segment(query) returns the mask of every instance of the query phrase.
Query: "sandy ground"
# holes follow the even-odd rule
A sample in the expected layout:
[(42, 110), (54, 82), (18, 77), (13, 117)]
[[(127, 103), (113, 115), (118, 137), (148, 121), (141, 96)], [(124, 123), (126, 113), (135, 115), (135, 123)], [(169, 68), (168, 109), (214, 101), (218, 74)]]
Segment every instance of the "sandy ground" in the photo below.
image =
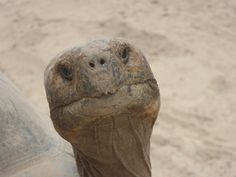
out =
[(153, 131), (151, 152), (153, 177), (236, 177), (236, 171), (236, 30), (236, 0), (148, 0), (144, 1), (138, 0), (99, 0), (95, 1), (89, 0), (85, 1), (79, 0), (49, 0), (45, 1), (39, 0), (0, 0), (0, 71), (4, 72), (18, 87), (30, 102), (34, 104), (41, 113), (48, 114), (47, 104), (43, 84), (43, 71), (50, 59), (62, 50), (76, 45), (80, 45), (92, 39), (102, 38), (121, 37), (128, 39), (142, 49), (148, 59), (160, 86), (162, 99), (161, 113)]

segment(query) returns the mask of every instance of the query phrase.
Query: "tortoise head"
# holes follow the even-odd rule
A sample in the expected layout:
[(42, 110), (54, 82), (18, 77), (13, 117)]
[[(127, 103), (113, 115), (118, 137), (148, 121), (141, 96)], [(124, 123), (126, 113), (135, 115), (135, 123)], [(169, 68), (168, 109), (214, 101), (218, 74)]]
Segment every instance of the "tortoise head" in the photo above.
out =
[(66, 51), (56, 56), (49, 64), (45, 71), (45, 87), (51, 116), (54, 126), (61, 136), (71, 142), (76, 141), (76, 136), (83, 127), (97, 119), (101, 119), (108, 116), (115, 116), (121, 113), (128, 113), (132, 111), (141, 112), (146, 109), (152, 110), (157, 113), (159, 109), (159, 91), (158, 86), (149, 66), (142, 52), (126, 41), (119, 39), (107, 40), (97, 40), (89, 43), (81, 47), (76, 47)]

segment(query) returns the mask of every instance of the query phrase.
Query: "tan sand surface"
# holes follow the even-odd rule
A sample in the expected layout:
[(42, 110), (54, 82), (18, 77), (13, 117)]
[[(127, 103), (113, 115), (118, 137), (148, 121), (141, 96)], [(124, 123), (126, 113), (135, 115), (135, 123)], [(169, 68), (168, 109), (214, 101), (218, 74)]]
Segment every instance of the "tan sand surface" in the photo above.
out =
[[(18, 87), (32, 104), (41, 112), (48, 115), (48, 109), (43, 84), (43, 71), (50, 59), (60, 51), (75, 45), (80, 45), (92, 39), (119, 37), (126, 38), (141, 48), (146, 55), (155, 74), (161, 89), (162, 105), (158, 121), (155, 126), (152, 138), (151, 155), (152, 161), (153, 177), (236, 177), (236, 171), (236, 0), (115, 0), (0, 0), (0, 71), (4, 72)], [(49, 119), (43, 121), (50, 123)]]

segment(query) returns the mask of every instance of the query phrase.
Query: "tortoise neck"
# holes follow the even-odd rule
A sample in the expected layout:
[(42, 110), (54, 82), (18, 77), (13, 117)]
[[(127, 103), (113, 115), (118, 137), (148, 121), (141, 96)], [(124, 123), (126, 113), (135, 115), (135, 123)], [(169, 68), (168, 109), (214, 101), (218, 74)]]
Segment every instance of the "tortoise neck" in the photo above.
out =
[(153, 124), (149, 121), (145, 121), (141, 118), (137, 116), (122, 115), (118, 117), (101, 120), (93, 125), (93, 131), (89, 130), (84, 130), (80, 137), (78, 144), (72, 144), (74, 151), (78, 170), (81, 177), (109, 177), (113, 176), (120, 177), (151, 177), (151, 167), (149, 155), (150, 149), (150, 138)]

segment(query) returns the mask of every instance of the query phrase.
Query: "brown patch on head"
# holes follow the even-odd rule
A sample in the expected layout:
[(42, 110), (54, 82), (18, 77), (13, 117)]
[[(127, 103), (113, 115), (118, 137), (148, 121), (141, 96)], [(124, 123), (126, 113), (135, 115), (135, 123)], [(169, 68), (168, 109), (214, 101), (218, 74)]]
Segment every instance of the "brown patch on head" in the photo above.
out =
[(48, 85), (49, 89), (46, 89), (47, 93), (47, 97), (49, 102), (49, 106), (52, 108), (53, 104), (58, 104), (58, 105), (67, 103), (63, 97), (68, 97), (68, 99), (74, 95), (70, 95), (74, 92), (76, 85), (75, 86), (76, 73), (75, 68), (73, 60), (68, 56), (64, 54), (53, 60), (47, 68), (45, 72), (45, 85)]
[(153, 73), (152, 75), (151, 69), (145, 57), (141, 51), (128, 42), (121, 39), (113, 39), (115, 40), (111, 40), (109, 44), (110, 44), (112, 50), (121, 60), (124, 64), (123, 68), (124, 66), (127, 76), (128, 74), (127, 78), (129, 81), (130, 82), (140, 82), (137, 80), (144, 80), (148, 78), (153, 78)]

